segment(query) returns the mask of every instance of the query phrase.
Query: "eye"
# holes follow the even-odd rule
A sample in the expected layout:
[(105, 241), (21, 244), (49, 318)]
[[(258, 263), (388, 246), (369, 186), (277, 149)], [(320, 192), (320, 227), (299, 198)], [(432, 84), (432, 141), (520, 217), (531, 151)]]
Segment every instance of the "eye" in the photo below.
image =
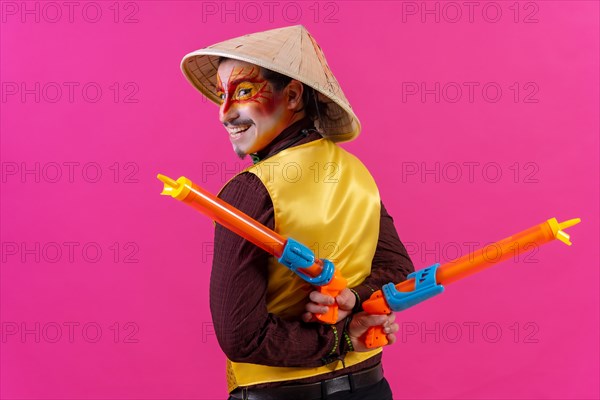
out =
[(246, 100), (253, 96), (254, 91), (252, 87), (247, 87), (250, 85), (240, 85), (240, 86), (236, 92), (235, 97), (240, 100)]

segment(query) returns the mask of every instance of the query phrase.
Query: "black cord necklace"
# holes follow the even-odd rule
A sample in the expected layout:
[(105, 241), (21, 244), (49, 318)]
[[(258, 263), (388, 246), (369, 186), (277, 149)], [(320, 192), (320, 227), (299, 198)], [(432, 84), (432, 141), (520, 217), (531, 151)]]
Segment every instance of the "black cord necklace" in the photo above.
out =
[[(308, 136), (310, 132), (318, 132), (316, 129), (312, 128), (301, 129), (301, 133), (292, 140), (279, 150), (280, 151), (281, 151), (290, 147)], [(261, 161), (261, 157), (256, 153), (251, 153), (250, 156), (252, 160), (253, 164), (255, 164)]]

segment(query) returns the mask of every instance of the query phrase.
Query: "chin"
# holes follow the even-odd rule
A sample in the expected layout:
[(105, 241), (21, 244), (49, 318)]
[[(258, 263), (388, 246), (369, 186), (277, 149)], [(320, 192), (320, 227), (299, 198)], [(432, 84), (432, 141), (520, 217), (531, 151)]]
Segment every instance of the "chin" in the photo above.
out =
[(243, 160), (247, 155), (248, 153), (238, 147), (239, 146), (233, 145), (233, 149), (236, 154), (239, 158)]

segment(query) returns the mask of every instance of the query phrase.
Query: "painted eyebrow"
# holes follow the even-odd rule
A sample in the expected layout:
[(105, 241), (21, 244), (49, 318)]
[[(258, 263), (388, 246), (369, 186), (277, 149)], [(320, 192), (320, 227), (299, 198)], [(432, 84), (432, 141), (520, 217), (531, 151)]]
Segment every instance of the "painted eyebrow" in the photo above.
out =
[[(256, 78), (239, 78), (235, 79), (229, 84), (230, 86), (240, 84), (238, 83), (245, 82), (249, 82), (253, 83), (260, 82), (260, 80)], [(223, 89), (219, 84), (216, 88), (217, 91), (223, 91)]]

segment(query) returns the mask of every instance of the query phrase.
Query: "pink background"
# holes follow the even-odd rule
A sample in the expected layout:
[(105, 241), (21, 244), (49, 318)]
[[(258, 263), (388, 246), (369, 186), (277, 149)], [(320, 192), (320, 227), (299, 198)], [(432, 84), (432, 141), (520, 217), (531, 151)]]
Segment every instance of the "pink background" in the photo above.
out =
[[(270, 16), (267, 2), (160, 2), (77, 2), (71, 17), (62, 2), (2, 2), (1, 40), (2, 224), (0, 397), (6, 399), (221, 399), (225, 397), (225, 361), (212, 330), (208, 301), (212, 232), (208, 219), (163, 196), (155, 174), (185, 175), (214, 192), (248, 162), (237, 159), (218, 120), (218, 108), (189, 86), (178, 68), (184, 54), (238, 35), (302, 23), (317, 40), (364, 127), (360, 138), (344, 146), (364, 162), (377, 180), (383, 200), (418, 269), (467, 253), (472, 241), (481, 246), (553, 217), (563, 220), (580, 216), (583, 222), (570, 230), (573, 247), (556, 242), (447, 288), (443, 295), (396, 316), (400, 324), (399, 343), (385, 350), (384, 367), (397, 399), (599, 399), (598, 149), (599, 117), (599, 2), (480, 2), (471, 15), (463, 2), (278, 2)], [(431, 93), (421, 99), (421, 82), (430, 90), (439, 82), (439, 103)], [(475, 88), (470, 100), (467, 85)], [(499, 86), (502, 96), (493, 101)]]

